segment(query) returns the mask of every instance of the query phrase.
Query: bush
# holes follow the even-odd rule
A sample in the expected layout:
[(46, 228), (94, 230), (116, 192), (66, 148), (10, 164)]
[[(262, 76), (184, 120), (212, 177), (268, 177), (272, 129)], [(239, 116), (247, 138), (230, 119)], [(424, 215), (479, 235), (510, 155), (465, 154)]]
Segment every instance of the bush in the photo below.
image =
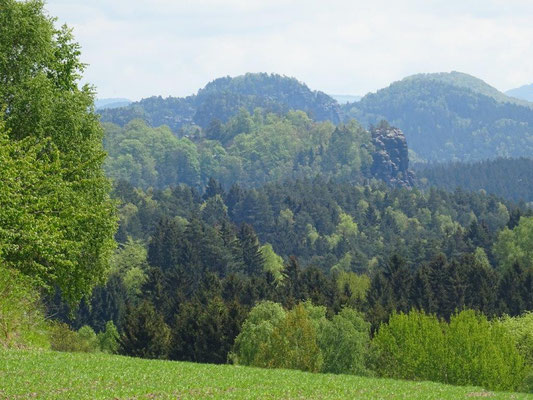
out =
[(362, 315), (353, 309), (344, 308), (341, 312), (333, 317), (331, 321), (325, 320), (319, 332), (318, 343), (322, 353), (323, 361), (321, 372), (332, 373), (340, 373), (362, 375), (369, 375), (366, 365), (370, 342), (370, 324), (364, 320)]
[(533, 312), (527, 312), (522, 315), (517, 317), (504, 316), (501, 320), (502, 325), (514, 339), (517, 345), (517, 347), (520, 353), (524, 358), (528, 368), (527, 375), (522, 389), (533, 393)]
[(98, 338), (93, 329), (87, 325), (82, 327), (77, 332), (70, 329), (69, 325), (62, 323), (56, 322), (51, 324), (50, 337), (51, 349), (56, 351), (67, 352), (84, 352), (91, 353), (100, 351), (100, 346)]
[(30, 280), (18, 272), (0, 265), (0, 347), (28, 347), (49, 348), (47, 325), (41, 307), (39, 293), (34, 288)]
[(372, 365), (378, 375), (398, 379), (416, 379), (446, 382), (445, 360), (447, 356), (443, 326), (435, 316), (413, 311), (408, 314), (392, 314), (388, 324), (382, 324), (372, 343)]
[(484, 315), (470, 310), (466, 310), (452, 316), (449, 324), (437, 321), (437, 317), (413, 310), (408, 314), (396, 314), (391, 317), (389, 323), (381, 326), (372, 343), (374, 368), (379, 375), (394, 378), (437, 381), (457, 385), (476, 385), (495, 390), (516, 390), (523, 384), (526, 370), (523, 357), (519, 353), (513, 338), (499, 321), (489, 322)]
[(100, 350), (106, 353), (113, 354), (118, 353), (119, 344), (119, 340), (120, 336), (116, 327), (112, 321), (108, 321), (106, 324), (106, 329), (97, 335), (99, 343)]

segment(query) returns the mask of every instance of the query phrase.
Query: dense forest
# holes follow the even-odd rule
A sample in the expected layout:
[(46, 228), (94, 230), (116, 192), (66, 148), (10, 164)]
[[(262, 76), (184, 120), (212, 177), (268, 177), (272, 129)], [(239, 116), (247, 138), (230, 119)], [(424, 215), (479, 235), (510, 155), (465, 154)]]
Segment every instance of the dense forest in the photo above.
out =
[(409, 167), (408, 151), (403, 133), (384, 121), (367, 131), (354, 120), (335, 126), (329, 122), (314, 122), (303, 111), (291, 111), (281, 116), (257, 108), (253, 115), (243, 109), (225, 124), (214, 122), (205, 131), (196, 130), (181, 138), (175, 137), (167, 127), (150, 128), (141, 120), (133, 120), (123, 128), (109, 123), (104, 124), (106, 132), (104, 145), (109, 154), (105, 167), (108, 176), (116, 180), (124, 180), (143, 188), (153, 187), (158, 188), (184, 183), (200, 189), (207, 184), (209, 178), (215, 178), (226, 188), (237, 182), (247, 188), (267, 183), (320, 176), (340, 182), (360, 183), (370, 179), (380, 179), (397, 186), (413, 186), (413, 177)]
[(458, 188), (468, 191), (484, 191), (516, 202), (523, 201), (529, 203), (533, 202), (533, 160), (527, 158), (511, 159), (498, 158), (500, 159), (479, 161), (472, 163), (463, 163), (459, 162), (439, 164), (418, 164), (414, 167), (420, 187), (426, 188), (433, 186), (452, 191)]
[(477, 79), (458, 73), (449, 74), (422, 74), (406, 78), (374, 93), (366, 95), (361, 101), (343, 106), (346, 116), (355, 118), (364, 124), (375, 123), (383, 118), (404, 131), (410, 148), (415, 152), (420, 159), (434, 162), (453, 161), (473, 161), (499, 157), (529, 157), (532, 153), (531, 139), (533, 135), (533, 110), (528, 102), (507, 97)]
[(57, 30), (40, 0), (0, 2), (0, 343), (0, 347), (114, 353), (138, 357), (375, 376), (481, 386), (495, 390), (533, 391), (533, 211), (527, 204), (503, 198), (527, 196), (513, 183), (488, 185), (491, 178), (499, 181), (525, 174), (529, 159), (421, 169), (419, 181), (428, 186), (419, 188), (409, 166), (407, 142), (401, 130), (380, 119), (385, 116), (408, 132), (418, 155), (432, 159), (476, 158), (528, 150), (531, 108), (510, 102), (479, 82), (455, 74), (437, 79), (411, 78), (345, 107), (350, 113), (372, 123), (367, 130), (354, 119), (343, 119), (339, 105), (322, 92), (313, 92), (295, 80), (276, 75), (254, 74), (216, 80), (190, 98), (151, 98), (126, 107), (102, 111), (103, 123), (95, 112), (93, 88), (80, 83), (85, 65), (79, 61), (80, 49), (67, 26)]
[(309, 114), (317, 121), (324, 121), (328, 120), (336, 124), (342, 121), (340, 107), (334, 99), (320, 91), (312, 91), (304, 84), (295, 79), (275, 74), (260, 73), (256, 74), (249, 73), (235, 78), (226, 77), (217, 79), (209, 83), (195, 95), (183, 98), (167, 97), (151, 97), (132, 104), (126, 107), (112, 110), (101, 110), (103, 122), (111, 122), (122, 126), (134, 119), (142, 119), (151, 126), (156, 127), (167, 124), (174, 133), (187, 126), (196, 125), (206, 129), (212, 121), (225, 122), (242, 109), (246, 109), (251, 114), (257, 107), (273, 113), (284, 114), (291, 110), (301, 110)]
[(177, 137), (189, 136), (200, 131), (205, 132), (219, 123), (224, 124), (242, 109), (246, 109), (252, 115), (256, 107), (281, 116), (292, 110), (304, 110), (314, 121), (329, 121), (336, 125), (343, 121), (347, 122), (354, 118), (366, 127), (384, 120), (403, 130), (415, 159), (435, 162), (452, 161), (473, 161), (501, 157), (528, 157), (531, 153), (531, 138), (533, 134), (533, 109), (531, 103), (505, 95), (481, 80), (463, 73), (454, 72), (435, 74), (422, 74), (409, 77), (375, 93), (370, 93), (357, 102), (340, 105), (332, 98), (321, 92), (313, 92), (303, 84), (292, 78), (266, 74), (248, 74), (232, 78), (220, 78), (208, 84), (195, 95), (184, 98), (168, 98), (152, 97), (132, 104), (127, 107), (102, 111), (102, 121), (124, 126), (134, 119), (141, 119), (151, 127), (168, 126)]

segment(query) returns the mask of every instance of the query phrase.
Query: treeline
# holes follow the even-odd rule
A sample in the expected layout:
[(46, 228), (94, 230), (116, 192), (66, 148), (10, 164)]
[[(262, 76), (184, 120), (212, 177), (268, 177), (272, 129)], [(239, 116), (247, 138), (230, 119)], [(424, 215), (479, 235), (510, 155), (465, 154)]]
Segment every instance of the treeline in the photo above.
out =
[(522, 201), (533, 202), (533, 160), (526, 158), (513, 159), (499, 158), (494, 160), (486, 160), (473, 163), (463, 163), (459, 162), (444, 164), (415, 164), (416, 173), (420, 187), (435, 186), (450, 191), (460, 188), (467, 191), (476, 191), (483, 190), (489, 193), (517, 202)]
[(107, 175), (116, 180), (125, 180), (138, 187), (162, 188), (183, 183), (198, 188), (204, 187), (212, 176), (228, 188), (235, 181), (247, 187), (289, 179), (308, 178), (321, 175), (345, 182), (360, 183), (371, 176), (370, 171), (373, 147), (370, 134), (354, 121), (335, 127), (331, 122), (314, 122), (302, 111), (292, 111), (280, 116), (258, 109), (252, 114), (243, 109), (225, 124), (213, 119), (207, 128), (181, 132), (178, 139), (167, 127), (151, 128), (140, 120), (131, 121), (122, 128), (116, 125), (104, 124), (106, 132), (104, 146), (109, 156), (105, 166)]

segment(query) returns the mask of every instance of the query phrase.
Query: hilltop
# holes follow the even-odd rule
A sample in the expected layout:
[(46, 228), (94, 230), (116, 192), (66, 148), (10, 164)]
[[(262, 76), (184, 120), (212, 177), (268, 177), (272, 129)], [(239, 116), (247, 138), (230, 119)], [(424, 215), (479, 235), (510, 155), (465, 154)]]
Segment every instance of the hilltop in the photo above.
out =
[(197, 94), (182, 98), (174, 97), (163, 98), (158, 95), (135, 102), (124, 108), (101, 111), (102, 121), (115, 123), (122, 126), (133, 119), (137, 118), (143, 120), (154, 127), (165, 125), (176, 131), (184, 126), (193, 124), (206, 128), (212, 120), (226, 122), (243, 108), (252, 113), (254, 109), (260, 107), (267, 111), (283, 114), (291, 110), (301, 110), (307, 112), (315, 121), (323, 121), (328, 120), (336, 124), (341, 121), (340, 106), (333, 98), (320, 91), (313, 91), (304, 84), (296, 79), (276, 74), (258, 73), (249, 73), (236, 77), (224, 77), (216, 79), (199, 90)]
[(374, 93), (367, 94), (361, 101), (343, 106), (346, 119), (354, 118), (364, 124), (375, 124), (384, 118), (404, 131), (410, 149), (414, 151), (419, 158), (431, 161), (470, 161), (500, 157), (529, 157), (533, 151), (533, 110), (529, 103), (509, 97), (482, 81), (466, 74), (451, 72), (453, 73), (421, 74), (408, 77)]

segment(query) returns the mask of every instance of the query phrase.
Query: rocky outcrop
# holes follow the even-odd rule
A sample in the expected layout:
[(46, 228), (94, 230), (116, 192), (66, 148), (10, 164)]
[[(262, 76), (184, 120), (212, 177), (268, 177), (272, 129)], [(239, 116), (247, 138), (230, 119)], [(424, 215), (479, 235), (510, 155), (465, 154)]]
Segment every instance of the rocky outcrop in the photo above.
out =
[(408, 149), (406, 139), (403, 133), (400, 129), (391, 127), (387, 122), (383, 121), (377, 126), (371, 128), (372, 142), (375, 149), (371, 171), (373, 176), (384, 181), (393, 186), (404, 187), (410, 187), (414, 185), (414, 173), (409, 170), (409, 164)]

